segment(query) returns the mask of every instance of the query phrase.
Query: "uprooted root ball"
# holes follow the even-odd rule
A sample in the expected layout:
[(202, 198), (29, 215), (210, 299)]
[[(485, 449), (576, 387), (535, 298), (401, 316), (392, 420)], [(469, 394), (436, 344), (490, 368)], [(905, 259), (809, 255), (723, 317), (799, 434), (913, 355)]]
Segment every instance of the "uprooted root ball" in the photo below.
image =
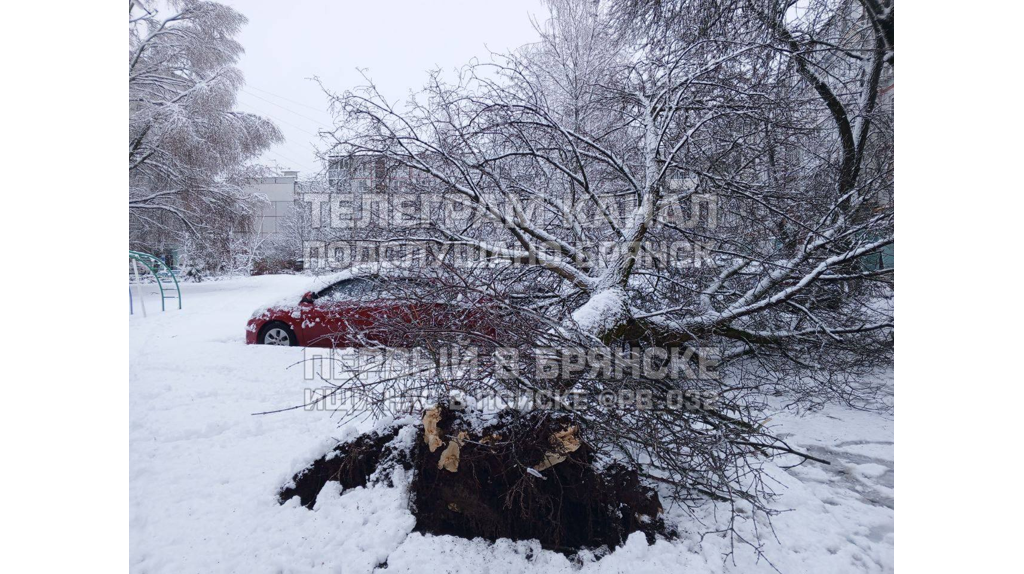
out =
[(363, 435), (348, 443), (342, 444), (293, 478), (292, 484), (280, 491), (281, 503), (297, 495), (304, 506), (311, 508), (325, 483), (336, 480), (346, 489), (390, 478), (390, 472), (379, 472), (399, 465), (415, 471), (410, 485), (412, 511), (417, 520), (415, 531), (494, 540), (507, 537), (514, 540), (537, 539), (546, 548), (570, 553), (582, 548), (613, 547), (620, 545), (632, 532), (643, 531), (652, 543), (655, 534), (666, 534), (657, 492), (642, 484), (637, 471), (615, 463), (597, 471), (591, 448), (580, 439), (579, 424), (561, 413), (502, 411), (491, 423), (474, 422), (467, 414), (441, 406), (427, 411), (413, 448), (397, 446), (398, 428)]

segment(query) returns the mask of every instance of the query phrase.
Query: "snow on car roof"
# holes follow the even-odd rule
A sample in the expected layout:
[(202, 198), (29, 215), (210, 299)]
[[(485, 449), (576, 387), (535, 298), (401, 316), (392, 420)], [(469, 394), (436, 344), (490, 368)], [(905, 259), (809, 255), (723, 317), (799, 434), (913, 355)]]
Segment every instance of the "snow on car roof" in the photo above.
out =
[(305, 293), (319, 291), (337, 282), (354, 277), (379, 276), (393, 276), (400, 275), (401, 271), (392, 265), (378, 264), (368, 264), (355, 266), (345, 270), (312, 276), (306, 287), (299, 291), (291, 291), (274, 301), (261, 306), (254, 311), (251, 318), (255, 318), (271, 309), (283, 309), (296, 308)]

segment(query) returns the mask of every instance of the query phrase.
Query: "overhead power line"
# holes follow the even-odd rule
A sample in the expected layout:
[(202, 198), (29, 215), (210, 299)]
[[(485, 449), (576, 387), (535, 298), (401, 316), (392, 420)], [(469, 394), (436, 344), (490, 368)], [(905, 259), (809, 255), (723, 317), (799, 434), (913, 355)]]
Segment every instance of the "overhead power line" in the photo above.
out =
[(321, 124), (326, 123), (321, 119), (315, 119), (293, 110), (289, 108), (250, 92), (244, 89), (240, 91), (251, 96), (270, 104), (285, 110), (295, 115), (316, 123)]
[(301, 106), (320, 112), (326, 112), (327, 110), (323, 108), (317, 108), (317, 107), (302, 103), (258, 87), (250, 84), (246, 84), (246, 88), (251, 88), (269, 95), (292, 103)]

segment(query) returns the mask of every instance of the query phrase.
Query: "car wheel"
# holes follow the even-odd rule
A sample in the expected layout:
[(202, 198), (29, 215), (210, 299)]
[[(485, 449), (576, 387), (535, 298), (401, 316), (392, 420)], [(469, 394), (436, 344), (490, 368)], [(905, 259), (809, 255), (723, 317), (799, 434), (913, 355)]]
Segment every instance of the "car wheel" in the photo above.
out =
[(261, 330), (258, 337), (258, 344), (281, 346), (294, 346), (298, 344), (294, 333), (290, 327), (283, 323), (279, 322), (271, 322), (264, 326)]

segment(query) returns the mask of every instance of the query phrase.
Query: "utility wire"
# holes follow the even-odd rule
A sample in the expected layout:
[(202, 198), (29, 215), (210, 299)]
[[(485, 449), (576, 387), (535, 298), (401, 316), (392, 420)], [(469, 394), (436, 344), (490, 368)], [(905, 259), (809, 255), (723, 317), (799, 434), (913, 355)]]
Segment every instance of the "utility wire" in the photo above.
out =
[(315, 119), (295, 111), (265, 98), (242, 89), (241, 91), (251, 96), (289, 112), (298, 116), (314, 122), (318, 124), (322, 124), (325, 122), (322, 120)]
[(251, 88), (269, 95), (292, 103), (298, 105), (314, 110), (319, 112), (326, 113), (326, 110), (305, 104), (301, 102), (296, 101), (267, 90), (254, 86), (255, 85), (246, 84), (246, 88)]
[(301, 163), (275, 151), (271, 149), (264, 150), (288, 162), (296, 167), (301, 168), (309, 173), (313, 173), (313, 170), (309, 168), (308, 164)]
[(258, 114), (266, 116), (274, 120), (310, 135), (319, 138), (319, 134), (310, 132), (306, 129), (287, 121), (283, 120), (278, 117), (260, 110), (245, 102), (238, 102), (244, 107), (249, 109)]

